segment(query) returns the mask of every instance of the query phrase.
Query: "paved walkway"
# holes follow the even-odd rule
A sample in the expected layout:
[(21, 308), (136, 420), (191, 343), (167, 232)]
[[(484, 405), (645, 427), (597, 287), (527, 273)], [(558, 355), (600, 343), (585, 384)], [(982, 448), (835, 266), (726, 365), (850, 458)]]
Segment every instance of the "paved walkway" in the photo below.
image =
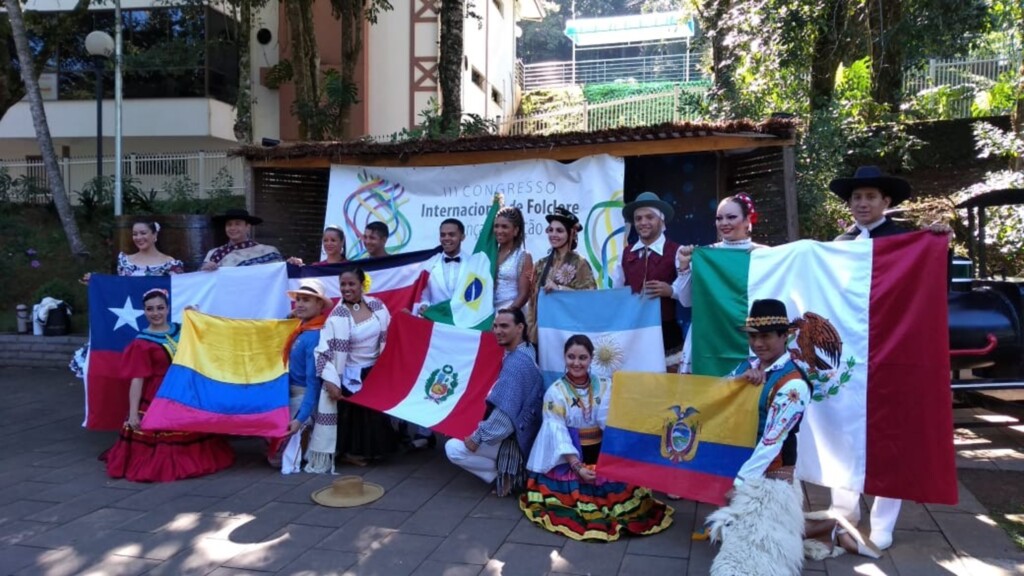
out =
[[(256, 441), (238, 442), (239, 461), (232, 469), (212, 477), (151, 486), (108, 479), (95, 456), (113, 442), (114, 434), (89, 432), (80, 429), (82, 389), (65, 371), (0, 369), (0, 552), (0, 574), (62, 575), (67, 574), (291, 574), (444, 575), (449, 576), (571, 574), (630, 575), (706, 575), (715, 552), (707, 542), (691, 542), (690, 533), (711, 508), (685, 501), (676, 503), (676, 524), (663, 534), (608, 544), (578, 543), (546, 532), (526, 522), (513, 500), (494, 498), (481, 482), (448, 464), (440, 450), (413, 453), (367, 469), (342, 468), (341, 472), (361, 474), (388, 489), (384, 497), (366, 508), (330, 509), (313, 505), (308, 495), (332, 479), (308, 474), (282, 476), (263, 465)], [(976, 575), (1024, 574), (1024, 557), (970, 493), (962, 489), (959, 507), (905, 505), (892, 550), (877, 562), (849, 556), (808, 564), (805, 574)], [(1000, 431), (999, 442), (978, 441), (960, 464), (1024, 469), (1024, 429)], [(813, 505), (824, 505), (828, 496), (820, 489), (808, 495)]]

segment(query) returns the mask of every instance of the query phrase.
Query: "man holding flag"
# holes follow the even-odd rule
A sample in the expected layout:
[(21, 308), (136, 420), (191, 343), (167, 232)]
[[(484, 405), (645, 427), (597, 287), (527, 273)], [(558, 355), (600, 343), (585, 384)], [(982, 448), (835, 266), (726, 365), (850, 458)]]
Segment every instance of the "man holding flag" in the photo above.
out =
[(465, 225), (459, 220), (452, 217), (441, 222), (439, 233), (439, 241), (442, 251), (426, 262), (424, 268), (430, 272), (421, 302), (417, 304), (416, 313), (422, 316), (431, 305), (451, 300), (455, 294), (456, 284), (463, 276), (463, 269), (470, 259), (461, 256), (461, 247), (465, 237)]
[[(830, 183), (830, 189), (847, 204), (856, 223), (844, 233), (837, 237), (835, 241), (855, 241), (909, 233), (915, 230), (904, 226), (884, 214), (886, 210), (896, 206), (911, 197), (911, 188), (907, 180), (883, 174), (876, 166), (862, 166), (857, 169), (853, 177), (833, 179)], [(871, 508), (871, 529), (870, 540), (883, 551), (891, 546), (895, 526), (901, 507), (902, 500), (876, 496)], [(856, 524), (860, 521), (860, 493), (840, 488), (832, 488), (832, 510)], [(946, 224), (932, 224), (926, 228), (935, 234), (949, 234), (953, 230)]]

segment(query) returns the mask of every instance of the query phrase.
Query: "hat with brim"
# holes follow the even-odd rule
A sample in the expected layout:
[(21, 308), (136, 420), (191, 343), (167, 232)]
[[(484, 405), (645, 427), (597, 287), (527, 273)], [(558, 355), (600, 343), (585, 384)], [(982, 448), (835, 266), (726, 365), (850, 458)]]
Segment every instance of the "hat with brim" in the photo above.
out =
[(554, 209), (553, 213), (544, 216), (548, 223), (555, 221), (559, 221), (565, 226), (567, 230), (581, 229), (581, 226), (578, 217), (566, 208), (559, 206)]
[(382, 497), (385, 491), (383, 487), (377, 484), (366, 482), (359, 476), (350, 475), (339, 477), (328, 486), (311, 493), (311, 499), (318, 504), (328, 507), (340, 508), (361, 506), (377, 500)]
[(739, 327), (740, 332), (757, 333), (776, 332), (782, 330), (788, 330), (791, 326), (786, 307), (784, 303), (775, 299), (755, 300), (751, 307), (750, 312), (743, 326)]
[(635, 200), (626, 204), (623, 209), (623, 216), (627, 224), (632, 224), (634, 212), (639, 208), (649, 207), (650, 208), (655, 208), (664, 214), (666, 222), (672, 220), (674, 215), (674, 211), (670, 205), (653, 192), (646, 191), (640, 193)]
[(334, 302), (327, 296), (324, 286), (318, 279), (312, 278), (306, 278), (301, 280), (298, 288), (294, 290), (290, 290), (286, 291), (287, 296), (294, 302), (299, 294), (303, 294), (313, 296), (324, 302), (328, 309), (334, 306)]
[(253, 215), (250, 215), (248, 211), (244, 209), (227, 209), (224, 213), (213, 216), (213, 222), (221, 225), (231, 220), (242, 220), (252, 225), (258, 225), (262, 223), (263, 219)]
[(876, 188), (885, 196), (891, 198), (890, 207), (894, 207), (911, 196), (911, 188), (909, 183), (904, 179), (884, 174), (877, 166), (862, 166), (857, 168), (853, 177), (833, 179), (829, 185), (830, 190), (845, 202), (849, 202), (854, 190), (861, 188)]

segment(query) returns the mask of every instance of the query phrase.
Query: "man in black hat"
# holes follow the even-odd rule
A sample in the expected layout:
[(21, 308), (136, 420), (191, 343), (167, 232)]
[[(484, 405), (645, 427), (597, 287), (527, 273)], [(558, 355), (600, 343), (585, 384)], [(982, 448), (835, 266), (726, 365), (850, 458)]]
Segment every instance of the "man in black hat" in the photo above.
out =
[[(666, 356), (671, 351), (680, 347), (682, 343), (682, 332), (676, 320), (676, 304), (673, 298), (672, 284), (677, 276), (675, 259), (679, 244), (667, 238), (664, 233), (667, 223), (674, 215), (673, 207), (652, 192), (641, 192), (633, 202), (627, 203), (623, 209), (623, 216), (626, 223), (636, 229), (639, 238), (635, 244), (627, 245), (618, 266), (612, 272), (613, 287), (629, 286), (634, 293), (641, 293), (650, 298), (660, 298), (663, 339)], [(676, 372), (674, 366), (668, 372)]]
[(252, 226), (258, 225), (264, 221), (260, 218), (252, 215), (245, 209), (229, 209), (224, 213), (213, 217), (214, 225), (223, 226), (229, 241), (224, 245), (213, 249), (208, 252), (201, 267), (205, 271), (212, 271), (224, 266), (247, 266), (260, 264), (280, 262), (284, 260), (280, 253), (275, 247), (258, 243), (250, 238)]
[[(911, 188), (907, 180), (884, 174), (877, 166), (863, 166), (856, 169), (854, 177), (833, 179), (830, 183), (829, 188), (847, 204), (856, 223), (852, 227), (835, 239), (839, 241), (851, 241), (897, 235), (914, 231), (913, 229), (897, 222), (884, 214), (886, 210), (896, 206), (911, 197)], [(876, 497), (871, 508), (871, 531), (870, 540), (882, 551), (892, 545), (893, 532), (901, 506), (902, 500), (882, 497)], [(860, 493), (838, 488), (833, 488), (831, 510), (857, 524), (860, 519)], [(933, 233), (948, 235), (953, 232), (949, 225), (941, 223), (933, 223), (925, 228)]]

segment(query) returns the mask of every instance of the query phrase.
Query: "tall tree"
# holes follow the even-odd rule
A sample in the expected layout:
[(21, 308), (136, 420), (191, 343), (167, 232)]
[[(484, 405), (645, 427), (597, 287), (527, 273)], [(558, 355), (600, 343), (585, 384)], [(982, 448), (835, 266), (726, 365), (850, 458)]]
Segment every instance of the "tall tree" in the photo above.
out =
[(440, 38), (438, 68), (438, 78), (441, 94), (441, 129), (443, 133), (457, 135), (460, 129), (462, 116), (461, 95), (462, 66), (464, 47), (463, 35), (464, 11), (464, 0), (442, 0), (440, 8)]
[(883, 105), (891, 112), (897, 112), (901, 101), (906, 49), (901, 32), (903, 25), (903, 0), (869, 0), (866, 2), (868, 26), (870, 33), (870, 53), (872, 65), (872, 96), (875, 102)]
[(10, 27), (20, 65), (21, 77), (30, 106), (34, 128), (43, 159), (48, 182), (54, 202), (72, 253), (79, 257), (85, 257), (89, 253), (81, 238), (71, 205), (67, 196), (47, 122), (23, 15), (19, 0), (4, 0), (10, 22)]
[[(291, 46), (290, 64), (291, 68), (291, 78), (294, 84), (296, 102), (319, 103), (321, 92), (320, 86), (321, 76), (319, 51), (316, 40), (312, 10), (313, 0), (284, 0), (285, 12), (289, 27)], [(321, 139), (325, 136), (317, 127), (323, 124), (318, 122), (310, 122), (307, 114), (298, 114), (299, 126), (299, 135), (301, 139)]]
[(339, 18), (341, 25), (341, 83), (345, 93), (353, 96), (343, 100), (340, 104), (341, 120), (340, 133), (343, 138), (351, 138), (351, 107), (358, 102), (357, 97), (359, 84), (355, 77), (355, 71), (362, 53), (365, 23), (375, 24), (380, 12), (393, 10), (392, 6), (388, 0), (331, 0), (333, 12)]

